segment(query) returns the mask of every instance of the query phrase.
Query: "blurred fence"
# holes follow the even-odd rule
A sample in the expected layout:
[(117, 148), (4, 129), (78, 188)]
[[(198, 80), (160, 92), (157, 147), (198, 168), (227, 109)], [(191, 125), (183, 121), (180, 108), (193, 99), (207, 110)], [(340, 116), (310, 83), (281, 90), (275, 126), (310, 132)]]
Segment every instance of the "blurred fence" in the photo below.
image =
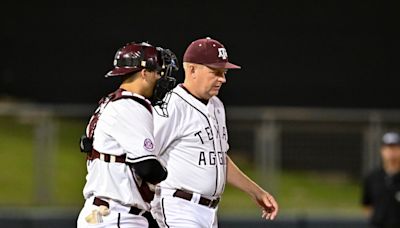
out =
[[(317, 170), (321, 172), (342, 172), (359, 178), (368, 170), (379, 164), (379, 157), (380, 137), (383, 132), (389, 130), (400, 130), (400, 110), (334, 109), (308, 108), (241, 107), (240, 107), (226, 107), (229, 136), (232, 153), (245, 157), (256, 164), (269, 181), (273, 181), (281, 170)], [(43, 161), (51, 161), (57, 145), (57, 126), (53, 120), (58, 117), (80, 118), (87, 120), (96, 107), (92, 105), (64, 104), (49, 105), (26, 103), (0, 103), (0, 116), (13, 116), (31, 122), (34, 127), (34, 157), (39, 158), (34, 163), (37, 187), (36, 195), (42, 203), (46, 201), (50, 179), (51, 165), (42, 165)]]
[(367, 110), (304, 108), (259, 108), (227, 107), (227, 114), (230, 142), (232, 150), (249, 154), (265, 173), (271, 173), (273, 176), (282, 169), (297, 170), (311, 170), (341, 172), (360, 177), (373, 167), (379, 164), (379, 151), (381, 135), (384, 131), (393, 130), (400, 130), (400, 110)]
[[(242, 157), (249, 160), (259, 168), (269, 186), (277, 186), (278, 178), (281, 171), (288, 170), (298, 171), (315, 170), (322, 173), (327, 172), (343, 173), (358, 179), (368, 170), (379, 164), (379, 157), (380, 137), (383, 132), (389, 130), (400, 130), (400, 110), (338, 109), (303, 108), (247, 107), (227, 107), (227, 120), (230, 146), (232, 155)], [(52, 201), (51, 189), (53, 179), (52, 175), (54, 155), (57, 150), (59, 130), (55, 118), (77, 118), (86, 121), (96, 107), (92, 105), (64, 104), (50, 105), (23, 103), (0, 103), (0, 117), (15, 117), (33, 126), (33, 138), (34, 194), (35, 202), (41, 202), (42, 206)], [(324, 224), (344, 224), (336, 226), (330, 226), (324, 225), (324, 227), (363, 227), (363, 220), (340, 220), (297, 218), (282, 220), (269, 227), (320, 227)], [(12, 217), (0, 217), (0, 225), (7, 221), (24, 221), (30, 224), (41, 222), (39, 218), (26, 217), (16, 220)], [(230, 224), (220, 227), (233, 227), (233, 224), (251, 224), (246, 220), (229, 219), (220, 221), (224, 224)], [(31, 226), (26, 225), (22, 227), (52, 227), (50, 226)], [(258, 227), (258, 223), (253, 221), (253, 226)], [(72, 222), (67, 215), (66, 221)]]

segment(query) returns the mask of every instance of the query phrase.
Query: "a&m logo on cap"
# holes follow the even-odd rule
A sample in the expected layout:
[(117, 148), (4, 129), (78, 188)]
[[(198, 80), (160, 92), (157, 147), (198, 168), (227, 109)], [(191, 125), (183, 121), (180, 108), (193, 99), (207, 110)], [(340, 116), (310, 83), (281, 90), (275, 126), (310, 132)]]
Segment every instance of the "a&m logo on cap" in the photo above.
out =
[(226, 60), (228, 56), (227, 53), (226, 49), (224, 48), (218, 48), (218, 54), (219, 52), (218, 57), (220, 57), (224, 60)]

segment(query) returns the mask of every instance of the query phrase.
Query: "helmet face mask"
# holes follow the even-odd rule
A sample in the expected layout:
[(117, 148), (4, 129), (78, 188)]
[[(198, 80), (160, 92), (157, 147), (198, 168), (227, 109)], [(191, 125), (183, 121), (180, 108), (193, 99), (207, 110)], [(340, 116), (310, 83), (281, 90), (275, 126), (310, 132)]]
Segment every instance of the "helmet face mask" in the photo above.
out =
[(173, 73), (179, 69), (177, 60), (176, 56), (173, 52), (168, 49), (164, 49), (159, 47), (156, 48), (159, 52), (162, 63), (161, 68), (157, 70), (162, 77), (158, 80), (153, 92), (153, 94), (150, 100), (153, 106), (158, 106), (159, 109), (155, 109), (158, 114), (162, 116), (168, 116), (167, 107), (170, 95), (170, 91), (174, 88), (177, 80), (173, 77)]

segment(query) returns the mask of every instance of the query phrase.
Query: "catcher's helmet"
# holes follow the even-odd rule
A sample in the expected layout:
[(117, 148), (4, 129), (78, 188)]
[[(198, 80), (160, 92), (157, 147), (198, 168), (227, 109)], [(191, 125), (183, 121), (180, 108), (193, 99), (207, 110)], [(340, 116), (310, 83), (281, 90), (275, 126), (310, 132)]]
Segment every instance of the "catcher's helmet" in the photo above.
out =
[(175, 54), (170, 50), (159, 47), (155, 47), (146, 42), (138, 43), (131, 42), (119, 49), (116, 54), (114, 60), (114, 69), (110, 71), (106, 74), (106, 77), (121, 76), (137, 72), (143, 69), (147, 69), (151, 71), (156, 71), (160, 73), (161, 78), (158, 80), (154, 89), (152, 97), (149, 98), (153, 106), (159, 106), (165, 116), (169, 96), (166, 96), (173, 87), (175, 86), (176, 80), (173, 76), (173, 72), (178, 71), (178, 62)]
[(113, 64), (115, 68), (106, 74), (106, 77), (119, 76), (125, 75), (137, 72), (143, 69), (162, 71), (164, 63), (162, 53), (163, 49), (156, 48), (148, 43), (144, 42), (140, 43), (136, 43), (132, 42), (127, 44), (118, 50), (115, 55)]

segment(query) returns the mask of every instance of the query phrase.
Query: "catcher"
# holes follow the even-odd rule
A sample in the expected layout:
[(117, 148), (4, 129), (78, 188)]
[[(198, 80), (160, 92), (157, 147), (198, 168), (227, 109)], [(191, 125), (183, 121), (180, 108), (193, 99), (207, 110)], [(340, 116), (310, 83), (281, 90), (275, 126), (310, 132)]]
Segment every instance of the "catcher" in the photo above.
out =
[(86, 201), (77, 220), (77, 228), (92, 227), (119, 227), (123, 228), (140, 227), (149, 227), (148, 220), (142, 215), (151, 208), (149, 204), (154, 195), (152, 187), (167, 177), (167, 171), (159, 162), (154, 153), (153, 118), (151, 105), (158, 105), (163, 108), (163, 97), (175, 86), (175, 80), (171, 75), (177, 68), (176, 57), (170, 50), (152, 46), (146, 42), (141, 43), (128, 43), (117, 51), (114, 60), (114, 69), (107, 73), (105, 77), (112, 77), (119, 76), (121, 83), (116, 91), (101, 99), (98, 107), (87, 125), (86, 132), (82, 137), (80, 143), (81, 151), (87, 153), (87, 170), (86, 183), (83, 190), (83, 194)]

